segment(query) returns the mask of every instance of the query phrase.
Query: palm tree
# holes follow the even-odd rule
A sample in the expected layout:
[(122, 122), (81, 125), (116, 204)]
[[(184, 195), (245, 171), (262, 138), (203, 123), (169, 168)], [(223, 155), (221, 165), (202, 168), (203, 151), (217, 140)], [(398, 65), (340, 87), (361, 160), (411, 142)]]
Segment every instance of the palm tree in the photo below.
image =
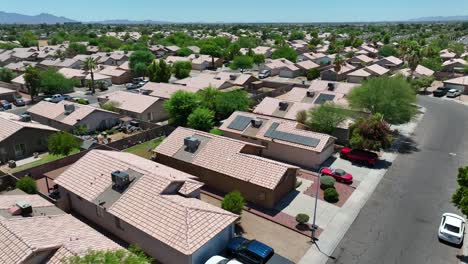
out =
[(84, 69), (90, 73), (91, 77), (91, 89), (93, 95), (95, 93), (94, 78), (94, 74), (93, 70), (97, 68), (97, 62), (94, 58), (90, 57), (89, 57), (85, 60), (84, 65)]
[(411, 77), (413, 76), (414, 72), (419, 64), (420, 60), (420, 53), (418, 50), (414, 50), (414, 51), (410, 53), (406, 56), (406, 61), (407, 59), (408, 66), (411, 71)]
[(337, 53), (335, 59), (333, 63), (335, 72), (338, 73), (341, 71), (342, 67), (345, 63), (344, 59), (338, 54), (340, 53)]

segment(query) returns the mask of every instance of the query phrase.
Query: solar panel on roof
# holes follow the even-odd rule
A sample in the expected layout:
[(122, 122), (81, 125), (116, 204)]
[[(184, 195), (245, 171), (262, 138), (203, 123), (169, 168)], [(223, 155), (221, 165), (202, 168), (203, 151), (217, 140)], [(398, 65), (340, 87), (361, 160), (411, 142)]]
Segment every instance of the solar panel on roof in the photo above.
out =
[(320, 139), (304, 136), (290, 133), (286, 132), (278, 131), (277, 130), (279, 123), (274, 122), (270, 127), (265, 134), (265, 137), (274, 138), (272, 139), (277, 139), (289, 142), (312, 147), (316, 147), (320, 142)]
[(314, 103), (317, 104), (322, 104), (328, 101), (332, 101), (335, 97), (335, 95), (329, 94), (320, 94), (317, 99), (316, 99)]
[(252, 119), (253, 118), (249, 117), (238, 115), (240, 116), (236, 116), (236, 117), (228, 126), (229, 129), (237, 130), (239, 131), (243, 131), (250, 123)]

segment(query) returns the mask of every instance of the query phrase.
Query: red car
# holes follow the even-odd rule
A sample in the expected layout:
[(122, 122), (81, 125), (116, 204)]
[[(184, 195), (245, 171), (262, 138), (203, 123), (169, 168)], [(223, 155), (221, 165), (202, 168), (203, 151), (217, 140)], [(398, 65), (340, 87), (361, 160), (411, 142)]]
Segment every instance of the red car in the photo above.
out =
[(366, 164), (369, 166), (373, 166), (377, 163), (378, 159), (378, 155), (376, 153), (364, 150), (355, 149), (347, 148), (342, 148), (340, 152), (340, 157), (352, 161)]
[(333, 177), (336, 181), (346, 183), (352, 183), (353, 179), (353, 176), (345, 171), (341, 169), (335, 169), (327, 167), (323, 167), (320, 174)]

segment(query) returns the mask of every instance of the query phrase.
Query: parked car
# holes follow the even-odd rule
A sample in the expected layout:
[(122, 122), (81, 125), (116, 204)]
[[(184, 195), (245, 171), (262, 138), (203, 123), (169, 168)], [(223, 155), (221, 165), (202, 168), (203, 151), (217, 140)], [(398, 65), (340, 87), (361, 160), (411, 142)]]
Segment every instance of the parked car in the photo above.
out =
[(446, 95), (448, 91), (448, 89), (444, 87), (438, 87), (437, 89), (433, 91), (433, 96), (436, 97), (442, 97)]
[(5, 110), (13, 109), (12, 108), (12, 104), (10, 103), (6, 100), (0, 100), (0, 106)]
[(446, 96), (450, 98), (454, 98), (459, 96), (461, 95), (461, 91), (457, 89), (451, 89), (447, 92)]
[(43, 99), (46, 101), (56, 103), (60, 102), (64, 100), (71, 100), (72, 98), (68, 95), (55, 94), (50, 97)]
[(207, 264), (242, 264), (242, 263), (234, 259), (230, 260), (221, 256), (214, 256), (209, 259), (209, 260), (204, 263)]
[(345, 171), (341, 169), (336, 169), (327, 167), (323, 167), (320, 171), (322, 175), (330, 176), (334, 178), (335, 178), (336, 181), (341, 182), (348, 183), (352, 183), (353, 179), (353, 176)]
[(243, 263), (248, 264), (263, 264), (267, 262), (274, 254), (274, 249), (258, 241), (254, 240), (249, 240), (243, 237), (234, 237), (229, 243), (227, 247), (227, 253), (234, 257)]
[(24, 106), (26, 105), (25, 101), (21, 98), (15, 98), (15, 100), (13, 102), (14, 105), (19, 107), (20, 106)]
[(464, 233), (465, 225), (466, 220), (462, 217), (455, 214), (449, 213), (443, 213), (442, 217), (438, 232), (438, 236), (439, 240), (443, 240), (450, 243), (457, 245), (461, 245), (463, 242)]
[(258, 76), (259, 79), (263, 79), (267, 78), (271, 76), (271, 71), (269, 70), (264, 70), (260, 72)]
[(376, 153), (364, 150), (355, 149), (347, 148), (342, 148), (340, 152), (340, 157), (352, 161), (366, 164), (369, 166), (373, 166), (377, 163), (378, 159), (378, 155)]
[(138, 83), (128, 83), (127, 85), (126, 83), (126, 88), (127, 90), (131, 90), (136, 89), (141, 87), (142, 86)]

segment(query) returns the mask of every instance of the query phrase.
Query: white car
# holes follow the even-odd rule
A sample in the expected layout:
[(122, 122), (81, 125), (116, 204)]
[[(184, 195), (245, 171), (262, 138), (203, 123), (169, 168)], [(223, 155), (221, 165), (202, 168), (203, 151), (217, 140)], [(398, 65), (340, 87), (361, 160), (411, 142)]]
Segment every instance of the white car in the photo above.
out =
[(458, 245), (462, 245), (464, 235), (465, 223), (466, 222), (464, 218), (455, 214), (449, 213), (443, 213), (442, 218), (439, 229), (438, 234), (439, 239)]
[(234, 259), (232, 260), (230, 260), (221, 256), (214, 256), (210, 258), (205, 264), (244, 264)]
[(271, 76), (271, 72), (268, 70), (264, 70), (260, 72), (258, 76), (259, 79), (264, 79)]
[(453, 98), (457, 97), (461, 95), (461, 91), (457, 89), (450, 89), (447, 93), (447, 95), (445, 96), (452, 98)]

